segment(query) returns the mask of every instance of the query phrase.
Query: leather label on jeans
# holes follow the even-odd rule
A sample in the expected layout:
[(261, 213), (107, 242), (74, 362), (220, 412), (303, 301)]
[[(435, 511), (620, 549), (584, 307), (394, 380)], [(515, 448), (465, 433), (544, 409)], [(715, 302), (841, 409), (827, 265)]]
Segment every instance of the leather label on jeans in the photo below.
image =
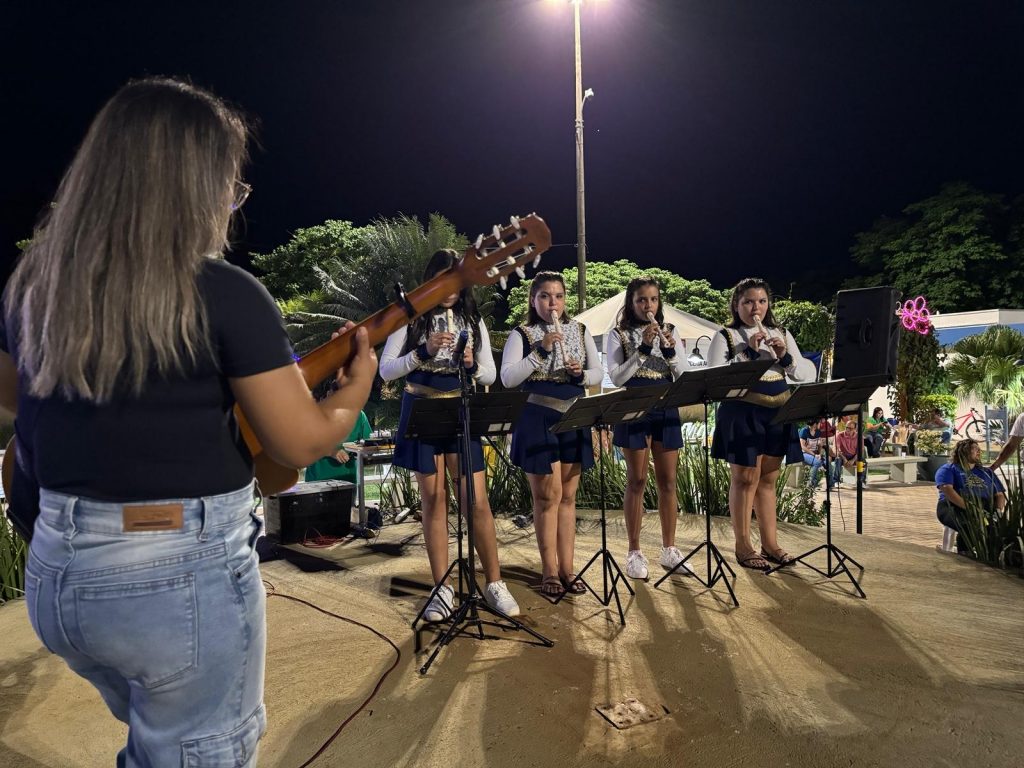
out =
[(161, 505), (123, 506), (123, 532), (132, 532), (170, 530), (178, 530), (183, 528), (183, 504), (165, 504)]

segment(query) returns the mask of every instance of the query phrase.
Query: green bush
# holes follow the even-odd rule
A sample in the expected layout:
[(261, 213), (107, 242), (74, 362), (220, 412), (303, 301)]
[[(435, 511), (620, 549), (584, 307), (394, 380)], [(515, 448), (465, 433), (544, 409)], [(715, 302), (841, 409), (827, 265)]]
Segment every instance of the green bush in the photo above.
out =
[(24, 572), (28, 549), (27, 543), (16, 533), (7, 518), (4, 510), (0, 509), (0, 604), (12, 599), (24, 596)]
[(919, 456), (938, 456), (945, 455), (948, 450), (948, 446), (942, 443), (942, 430), (918, 430), (915, 434), (915, 454)]
[(929, 394), (917, 397), (912, 413), (912, 419), (916, 424), (925, 421), (931, 414), (934, 409), (938, 409), (943, 416), (950, 419), (955, 418), (958, 401), (956, 396), (949, 394)]
[(1003, 472), (1004, 485), (1007, 489), (1007, 504), (1002, 512), (997, 511), (991, 501), (986, 503), (969, 496), (965, 499), (967, 507), (963, 520), (962, 530), (959, 536), (961, 542), (967, 546), (967, 555), (983, 563), (994, 567), (1017, 570), (1024, 577), (1024, 472), (1018, 466), (1016, 482), (1012, 485), (1006, 482), (1006, 476)]
[(777, 519), (781, 522), (786, 522), (816, 527), (823, 525), (824, 519), (824, 501), (819, 507), (814, 504), (814, 488), (807, 483), (800, 483), (798, 488), (789, 487), (786, 482), (789, 471), (788, 467), (784, 466), (776, 482), (777, 502)]

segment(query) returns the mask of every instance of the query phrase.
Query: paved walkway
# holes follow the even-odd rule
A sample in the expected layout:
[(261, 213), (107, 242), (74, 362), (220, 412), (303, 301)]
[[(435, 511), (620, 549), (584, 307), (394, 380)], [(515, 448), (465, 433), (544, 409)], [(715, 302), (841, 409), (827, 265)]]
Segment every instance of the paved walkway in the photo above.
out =
[[(930, 547), (941, 544), (944, 528), (937, 520), (935, 512), (937, 493), (933, 483), (921, 482), (907, 485), (873, 477), (862, 493), (863, 534)], [(856, 533), (856, 489), (844, 483), (838, 493), (832, 492), (832, 514), (834, 530)], [(821, 501), (825, 496), (823, 488), (816, 495), (816, 500)]]

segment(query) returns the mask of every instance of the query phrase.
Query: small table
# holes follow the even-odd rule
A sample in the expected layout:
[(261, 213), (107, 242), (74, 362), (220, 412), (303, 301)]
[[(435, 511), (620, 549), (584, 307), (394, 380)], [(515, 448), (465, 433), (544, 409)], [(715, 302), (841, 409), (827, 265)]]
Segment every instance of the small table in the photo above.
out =
[(376, 444), (366, 445), (362, 443), (343, 443), (343, 449), (355, 457), (356, 475), (357, 510), (359, 524), (365, 526), (367, 522), (365, 502), (365, 482), (364, 473), (367, 466), (386, 464), (392, 461), (394, 453), (394, 444)]

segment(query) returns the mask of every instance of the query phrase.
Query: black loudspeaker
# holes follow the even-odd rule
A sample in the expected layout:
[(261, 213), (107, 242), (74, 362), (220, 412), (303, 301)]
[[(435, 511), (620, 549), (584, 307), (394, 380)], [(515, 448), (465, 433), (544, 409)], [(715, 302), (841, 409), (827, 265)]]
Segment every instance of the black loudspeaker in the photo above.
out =
[(896, 311), (899, 306), (899, 292), (892, 286), (841, 291), (837, 295), (836, 330), (832, 379), (868, 379), (877, 381), (879, 386), (895, 383), (896, 378), (900, 324)]
[(338, 480), (301, 483), (282, 493), (264, 498), (264, 510), (267, 536), (276, 538), (282, 544), (302, 543), (305, 539), (318, 536), (343, 537), (350, 533), (354, 484)]

